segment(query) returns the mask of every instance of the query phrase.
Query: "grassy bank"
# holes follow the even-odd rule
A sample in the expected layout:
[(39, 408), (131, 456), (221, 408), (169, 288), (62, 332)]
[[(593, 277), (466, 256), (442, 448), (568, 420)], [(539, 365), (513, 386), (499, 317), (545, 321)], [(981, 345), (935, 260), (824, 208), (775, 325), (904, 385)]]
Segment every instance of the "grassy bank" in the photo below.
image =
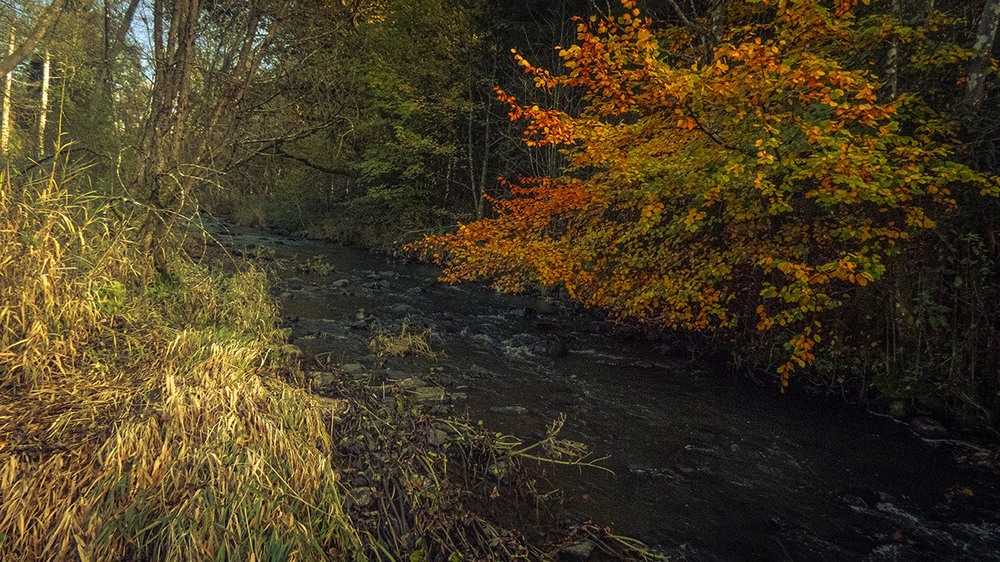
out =
[(291, 552), (304, 559), (357, 552), (360, 538), (343, 511), (338, 476), (330, 461), (333, 448), (330, 407), (285, 381), (281, 333), (274, 327), (275, 306), (266, 296), (266, 277), (251, 270), (222, 278), (189, 261), (177, 259), (171, 280), (154, 274), (138, 251), (130, 221), (114, 219), (110, 207), (97, 198), (73, 195), (62, 187), (68, 179), (51, 175), (18, 185), (4, 180), (0, 209), (0, 327), (0, 542), (9, 559), (27, 560), (52, 559), (280, 559)]
[[(362, 381), (337, 374), (335, 367), (306, 375), (277, 324), (277, 307), (267, 294), (267, 276), (245, 263), (235, 268), (177, 253), (168, 276), (154, 272), (134, 241), (139, 238), (125, 210), (95, 196), (72, 194), (73, 178), (54, 172), (27, 180), (4, 179), (0, 191), (0, 544), (5, 560), (395, 560), (544, 559), (556, 554), (560, 545), (540, 550), (502, 523), (525, 518), (510, 511), (515, 504), (532, 511), (536, 503), (515, 475), (519, 459), (529, 451), (565, 452), (554, 435), (539, 447), (497, 438), (458, 420), (437, 420), (421, 413), (387, 387), (376, 393)], [(580, 529), (561, 544), (585, 538), (620, 556), (625, 546), (593, 529)]]

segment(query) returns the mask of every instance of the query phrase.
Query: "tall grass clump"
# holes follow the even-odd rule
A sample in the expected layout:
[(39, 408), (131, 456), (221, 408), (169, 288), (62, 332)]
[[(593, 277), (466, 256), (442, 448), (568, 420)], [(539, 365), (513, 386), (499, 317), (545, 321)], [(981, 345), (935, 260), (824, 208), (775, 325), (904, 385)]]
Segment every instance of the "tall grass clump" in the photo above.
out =
[(396, 334), (379, 327), (369, 342), (369, 348), (379, 356), (389, 355), (387, 356), (401, 357), (412, 355), (427, 357), (434, 357), (438, 355), (430, 346), (431, 331), (429, 328), (422, 331), (413, 331), (409, 325), (409, 319), (404, 319), (400, 333)]
[(124, 289), (122, 282), (142, 278), (143, 272), (134, 269), (136, 261), (125, 259), (131, 251), (127, 226), (109, 223), (104, 209), (94, 197), (69, 195), (59, 184), (72, 181), (74, 177), (60, 177), (54, 173), (30, 179), (19, 185), (14, 185), (6, 175), (0, 178), (0, 325), (0, 389), (19, 392), (29, 392), (50, 384), (74, 370), (98, 335), (109, 331), (119, 307), (119, 295)]
[(266, 295), (266, 277), (252, 270), (227, 276), (211, 275), (200, 265), (176, 256), (169, 280), (154, 272), (138, 249), (133, 223), (96, 196), (73, 194), (77, 177), (57, 166), (45, 176), (0, 180), (0, 549), (3, 560), (304, 560), (353, 557), (360, 542), (342, 508), (338, 475), (330, 461), (333, 450), (332, 411), (321, 399), (284, 382), (281, 333), (275, 328), (276, 307)]

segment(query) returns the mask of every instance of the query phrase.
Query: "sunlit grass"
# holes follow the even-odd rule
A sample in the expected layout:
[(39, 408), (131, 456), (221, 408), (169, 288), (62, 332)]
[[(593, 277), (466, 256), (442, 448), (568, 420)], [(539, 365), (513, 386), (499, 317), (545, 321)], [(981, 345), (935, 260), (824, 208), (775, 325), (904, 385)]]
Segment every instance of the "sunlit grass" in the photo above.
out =
[(211, 277), (201, 266), (178, 259), (170, 280), (162, 279), (145, 266), (128, 221), (113, 219), (100, 199), (69, 194), (55, 174), (16, 185), (5, 178), (0, 195), (0, 542), (5, 560), (230, 559), (314, 559), (359, 551), (357, 537), (342, 510), (338, 476), (331, 463), (333, 444), (331, 412), (318, 398), (285, 383), (280, 373), (282, 340), (275, 327), (276, 307), (266, 295), (266, 277), (253, 270), (227, 277)]
[(393, 333), (379, 328), (369, 341), (369, 348), (378, 355), (385, 355), (397, 357), (412, 355), (427, 357), (434, 357), (439, 354), (430, 347), (431, 330), (414, 331), (410, 328), (408, 320), (404, 320), (399, 333)]

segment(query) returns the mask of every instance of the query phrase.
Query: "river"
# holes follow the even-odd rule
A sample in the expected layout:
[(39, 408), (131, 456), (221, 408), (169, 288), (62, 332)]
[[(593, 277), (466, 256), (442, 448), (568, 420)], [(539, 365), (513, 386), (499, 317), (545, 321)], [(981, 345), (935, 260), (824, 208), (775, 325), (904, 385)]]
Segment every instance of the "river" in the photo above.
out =
[[(325, 275), (282, 269), (275, 290), (298, 346), (341, 363), (359, 363), (384, 379), (421, 373), (447, 388), (458, 401), (456, 409), (496, 431), (535, 437), (562, 412), (569, 416), (563, 436), (587, 443), (615, 474), (594, 470), (559, 475), (567, 517), (613, 526), (616, 532), (640, 539), (682, 560), (1000, 560), (1000, 475), (956, 459), (971, 452), (962, 442), (922, 439), (903, 423), (869, 414), (838, 399), (780, 394), (774, 389), (694, 361), (660, 344), (617, 332), (605, 322), (552, 299), (500, 294), (478, 284), (452, 286), (437, 282), (435, 267), (394, 261), (355, 248), (221, 225), (211, 225), (221, 242), (238, 252), (272, 256), (291, 264), (319, 258), (334, 269)], [(397, 333), (405, 319), (412, 328), (430, 328), (437, 358), (379, 358), (367, 348), (372, 324)]]

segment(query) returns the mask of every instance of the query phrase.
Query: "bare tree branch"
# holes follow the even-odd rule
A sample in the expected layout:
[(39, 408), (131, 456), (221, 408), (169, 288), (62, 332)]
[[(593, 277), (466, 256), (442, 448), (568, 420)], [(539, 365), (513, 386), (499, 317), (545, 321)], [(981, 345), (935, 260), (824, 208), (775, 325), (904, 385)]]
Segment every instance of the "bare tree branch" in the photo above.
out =
[(713, 31), (689, 19), (680, 6), (675, 0), (667, 0), (667, 2), (674, 10), (676, 14), (683, 24), (691, 28), (700, 34), (711, 37), (714, 35)]
[(30, 54), (42, 39), (56, 24), (68, 0), (53, 0), (53, 2), (43, 10), (34, 28), (22, 44), (0, 61), (0, 75), (7, 75)]

